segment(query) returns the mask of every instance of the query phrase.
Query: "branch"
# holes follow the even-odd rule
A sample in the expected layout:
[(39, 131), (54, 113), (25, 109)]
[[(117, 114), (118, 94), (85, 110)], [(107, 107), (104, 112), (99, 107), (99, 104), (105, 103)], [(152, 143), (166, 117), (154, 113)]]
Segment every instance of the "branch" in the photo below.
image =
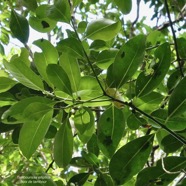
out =
[(181, 61), (182, 61), (179, 55), (178, 48), (177, 40), (176, 39), (176, 35), (173, 27), (173, 23), (172, 22), (170, 13), (168, 5), (167, 0), (163, 1), (165, 2), (165, 6), (167, 13), (170, 25), (170, 26), (172, 33), (175, 47), (176, 55), (178, 64), (180, 71), (182, 77), (184, 77), (184, 73), (183, 73)]

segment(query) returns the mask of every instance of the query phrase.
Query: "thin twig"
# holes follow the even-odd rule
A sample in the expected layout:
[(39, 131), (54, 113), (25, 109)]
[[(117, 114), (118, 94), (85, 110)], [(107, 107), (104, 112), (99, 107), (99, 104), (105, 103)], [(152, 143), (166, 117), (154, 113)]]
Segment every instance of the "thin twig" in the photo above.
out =
[(46, 174), (48, 172), (51, 167), (53, 170), (53, 166), (54, 160), (52, 160), (52, 161), (49, 165), (45, 172)]
[(168, 5), (167, 0), (163, 1), (165, 2), (165, 6), (167, 13), (170, 25), (171, 30), (173, 37), (175, 48), (177, 60), (180, 71), (182, 77), (184, 77), (184, 74), (182, 68), (181, 59), (179, 55), (178, 46), (175, 32), (173, 27), (173, 23), (172, 22), (170, 13)]

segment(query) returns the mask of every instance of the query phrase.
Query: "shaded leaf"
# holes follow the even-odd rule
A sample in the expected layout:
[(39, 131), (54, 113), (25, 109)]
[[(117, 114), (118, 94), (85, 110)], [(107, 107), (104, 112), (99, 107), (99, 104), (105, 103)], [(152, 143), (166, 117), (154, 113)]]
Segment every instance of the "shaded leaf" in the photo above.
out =
[(115, 4), (117, 5), (119, 10), (122, 10), (120, 11), (124, 14), (126, 14), (130, 13), (130, 12), (132, 8), (132, 0), (114, 0)]
[(29, 25), (27, 19), (13, 10), (11, 10), (10, 25), (10, 27), (11, 31), (16, 38), (20, 41), (25, 44), (26, 43), (27, 43), (29, 35)]
[(100, 174), (97, 179), (95, 183), (95, 186), (104, 186), (102, 185), (109, 186), (115, 186), (115, 185), (111, 177), (107, 174)]
[(140, 35), (131, 39), (125, 44), (121, 47), (115, 58), (114, 63), (108, 68), (107, 77), (107, 83), (109, 87), (113, 87), (118, 88), (122, 86), (125, 83), (134, 75), (138, 68), (141, 63), (142, 63), (144, 55), (145, 50), (145, 46), (146, 36), (144, 35)]
[(145, 75), (145, 72), (142, 72), (138, 77), (136, 83), (136, 95), (139, 97), (143, 96), (149, 93), (153, 90), (161, 83), (164, 78), (166, 74), (169, 69), (170, 64), (171, 60), (171, 52), (170, 47), (168, 43), (164, 43), (157, 48), (154, 54), (157, 61), (158, 58), (158, 62), (155, 62), (155, 64), (153, 67), (153, 73), (149, 75)]
[(60, 66), (56, 64), (49, 64), (46, 71), (49, 79), (53, 84), (55, 87), (64, 92), (70, 95), (72, 95), (72, 91), (70, 81), (67, 74), (66, 73), (61, 66)]
[(37, 7), (37, 1), (35, 0), (22, 0), (23, 4), (23, 6), (27, 7), (29, 10), (34, 11), (35, 11), (35, 10)]
[(54, 5), (50, 6), (47, 11), (47, 16), (52, 19), (56, 21), (60, 21), (69, 23), (71, 18), (71, 13), (70, 6), (68, 0), (56, 0), (54, 3)]
[(182, 87), (185, 87), (186, 85), (186, 77), (184, 77), (179, 83), (174, 90), (170, 97), (169, 103), (168, 106), (168, 116), (169, 118), (177, 116), (185, 112), (186, 108), (186, 89)]
[(9, 63), (10, 62), (5, 62), (3, 63), (5, 67), (11, 74), (11, 75), (15, 78), (22, 84), (29, 88), (36, 90), (40, 90), (40, 91), (44, 90), (43, 83), (40, 77), (33, 72), (23, 61), (18, 58), (15, 58), (14, 60)]
[(125, 183), (128, 181), (142, 169), (147, 161), (148, 158), (151, 151), (153, 138), (153, 135), (148, 135), (150, 136), (146, 136), (135, 139), (136, 140), (131, 141), (119, 149), (113, 156), (110, 162), (109, 169), (110, 174), (113, 179), (118, 185)]
[(86, 37), (93, 40), (102, 40), (107, 41), (113, 39), (119, 32), (121, 28), (121, 24), (118, 20), (118, 22), (112, 21), (114, 20), (104, 19), (98, 19), (88, 24), (86, 31)]
[(66, 121), (66, 122), (62, 124), (55, 137), (54, 144), (54, 159), (56, 163), (59, 167), (66, 167), (70, 162), (72, 157), (73, 149), (73, 136), (71, 127), (69, 121)]
[[(159, 185), (166, 186), (174, 180), (179, 174), (180, 173), (171, 174), (173, 173), (169, 174), (168, 172), (175, 172), (180, 171), (186, 167), (186, 158), (184, 157), (174, 157), (173, 156), (164, 158), (163, 157), (164, 167), (165, 170), (163, 170), (162, 165), (162, 160), (160, 160), (158, 161), (156, 166), (154, 167), (149, 167), (144, 169), (139, 173), (137, 177), (136, 186), (149, 185)], [(164, 171), (166, 170), (167, 172)]]
[(24, 123), (22, 128), (20, 132), (19, 141), (19, 145), (20, 149), (25, 157), (28, 159), (29, 159), (36, 150), (47, 132), (52, 118), (53, 112), (52, 110), (48, 112), (40, 117), (40, 119), (36, 120), (31, 120)]
[(111, 107), (105, 111), (101, 116), (98, 122), (97, 137), (98, 135), (98, 144), (100, 149), (103, 153), (105, 155), (110, 158), (111, 158), (117, 148), (118, 145), (123, 135), (125, 126), (125, 121), (123, 113), (120, 109), (118, 109), (115, 107)]
[(70, 178), (70, 180), (68, 182), (69, 185), (72, 183), (76, 185), (84, 185), (84, 184), (87, 180), (89, 176), (89, 173), (80, 173), (78, 174), (77, 174)]
[(98, 156), (99, 152), (98, 141), (97, 143), (97, 138), (96, 134), (93, 134), (89, 141), (87, 142), (87, 146), (88, 152), (90, 152)]

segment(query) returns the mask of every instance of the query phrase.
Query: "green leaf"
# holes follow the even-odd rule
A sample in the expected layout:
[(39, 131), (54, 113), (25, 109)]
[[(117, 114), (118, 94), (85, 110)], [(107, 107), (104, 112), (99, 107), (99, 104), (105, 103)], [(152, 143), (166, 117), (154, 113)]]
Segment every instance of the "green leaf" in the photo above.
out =
[(55, 102), (51, 100), (44, 97), (36, 96), (32, 97), (26, 98), (18, 102), (12, 106), (2, 115), (2, 119), (4, 123), (10, 124), (15, 123), (22, 123), (24, 119), (23, 118), (23, 113), (27, 107), (31, 104), (35, 104), (40, 103), (45, 104), (51, 106), (53, 106)]
[(66, 38), (68, 39), (61, 40), (57, 45), (58, 52), (59, 51), (63, 53), (67, 53), (70, 56), (77, 58), (84, 58), (84, 53), (83, 49), (82, 44), (81, 42), (74, 38)]
[(118, 108), (112, 106), (103, 113), (100, 118), (98, 122), (97, 137), (98, 135), (98, 144), (100, 149), (103, 153), (105, 155), (110, 158), (111, 158), (117, 148), (120, 141), (124, 133), (125, 123), (125, 121), (123, 113), (120, 109), (116, 109)]
[(75, 184), (73, 185), (78, 185), (76, 184), (80, 185), (84, 185), (88, 178), (90, 174), (88, 173), (80, 173), (78, 174), (77, 174), (70, 178), (69, 182), (68, 180), (68, 185)]
[[(165, 125), (167, 125), (165, 126), (171, 130), (176, 131), (180, 131), (186, 129), (186, 124), (185, 126), (186, 120), (186, 118), (183, 116), (177, 116), (172, 118), (168, 118), (168, 111), (164, 109), (159, 109), (151, 113), (151, 117), (152, 116), (159, 121)], [(160, 126), (156, 124), (156, 123), (151, 120), (149, 120), (149, 122), (153, 127), (160, 128)]]
[(97, 138), (96, 134), (93, 134), (89, 141), (88, 140), (87, 146), (88, 152), (90, 152), (98, 156), (99, 152), (98, 141), (97, 143)]
[(111, 49), (109, 50), (105, 50), (99, 53), (96, 61), (96, 65), (100, 68), (104, 70), (104, 69), (108, 69), (109, 66), (113, 63), (117, 53), (118, 53), (118, 50), (116, 49)]
[(121, 28), (121, 24), (118, 20), (118, 22), (112, 21), (114, 20), (104, 19), (98, 19), (88, 24), (86, 31), (86, 37), (93, 40), (101, 40), (108, 41), (114, 38), (119, 32)]
[(29, 19), (29, 23), (32, 28), (37, 31), (42, 33), (46, 33), (51, 31), (55, 27), (57, 22), (56, 21), (51, 19), (47, 17), (47, 11), (50, 6), (45, 4), (46, 5), (39, 5), (41, 6), (37, 7), (36, 12), (36, 16), (31, 15)]
[(169, 118), (177, 116), (185, 112), (186, 106), (186, 89), (184, 88), (186, 85), (186, 77), (184, 77), (179, 83), (174, 90), (170, 97), (170, 99), (168, 105), (168, 116)]
[(68, 121), (64, 123), (63, 123), (60, 128), (55, 137), (54, 144), (54, 159), (56, 163), (59, 167), (66, 167), (70, 162), (72, 157), (73, 149), (73, 136), (71, 127), (69, 121)]
[(74, 122), (75, 126), (78, 131), (78, 136), (83, 143), (87, 143), (91, 137), (95, 130), (94, 123), (94, 116), (92, 112), (89, 108), (83, 107), (85, 108), (80, 109), (77, 111), (76, 112), (74, 116)]
[(31, 120), (24, 123), (22, 128), (20, 132), (19, 141), (19, 146), (24, 156), (28, 159), (29, 159), (36, 150), (47, 132), (52, 118), (53, 112), (52, 110), (48, 112), (40, 117), (40, 119), (36, 120)]
[(155, 92), (152, 92), (148, 94), (139, 98), (137, 97), (136, 96), (133, 100), (133, 104), (138, 108), (142, 110), (147, 113), (150, 113), (155, 110), (159, 108), (160, 105), (164, 98), (164, 96), (159, 93)]
[(146, 136), (135, 139), (136, 140), (131, 141), (119, 149), (113, 156), (110, 162), (109, 169), (110, 174), (113, 179), (114, 181), (115, 179), (116, 184), (120, 185), (125, 183), (128, 181), (142, 169), (147, 161), (148, 158), (152, 148), (153, 135), (148, 135), (150, 136)]
[(157, 48), (154, 54), (155, 56), (155, 60), (159, 59), (157, 60), (159, 61), (154, 63), (156, 64), (153, 66), (153, 73), (149, 75), (145, 75), (145, 72), (143, 72), (138, 76), (136, 84), (136, 95), (139, 97), (143, 96), (149, 93), (153, 90), (161, 83), (164, 78), (166, 74), (169, 69), (171, 60), (171, 52), (170, 47), (168, 43), (164, 43)]
[(15, 78), (22, 84), (29, 88), (36, 90), (40, 90), (40, 91), (44, 90), (43, 82), (42, 82), (41, 78), (37, 75), (26, 65), (24, 61), (23, 61), (18, 58), (16, 58), (10, 62), (5, 62), (3, 63), (5, 67), (11, 74), (14, 78)]
[(56, 21), (66, 22), (69, 23), (71, 19), (71, 11), (70, 6), (68, 0), (56, 0), (53, 5), (48, 8), (47, 13), (48, 17)]
[(118, 88), (122, 86), (125, 83), (134, 75), (138, 68), (141, 63), (142, 63), (144, 55), (145, 50), (145, 46), (146, 36), (144, 35), (140, 35), (131, 39), (125, 44), (121, 47), (115, 58), (115, 60), (113, 64), (108, 68), (107, 77), (107, 82), (109, 87), (113, 87)]
[(132, 0), (114, 0), (115, 4), (117, 5), (119, 10), (124, 14), (126, 14), (130, 13), (130, 12), (132, 8)]
[[(173, 157), (169, 157), (163, 158), (164, 168), (164, 170), (162, 166), (162, 160), (160, 160), (158, 161), (156, 166), (154, 167), (149, 167), (144, 169), (139, 173), (137, 177), (136, 186), (149, 185), (159, 185), (166, 186), (174, 180), (180, 173), (168, 173), (171, 172), (176, 172), (180, 171), (186, 167), (186, 158), (184, 157), (177, 157), (171, 156)], [(166, 170), (167, 172), (164, 171)]]
[(56, 64), (49, 64), (47, 67), (46, 71), (49, 79), (51, 81), (55, 87), (64, 92), (70, 95), (72, 95), (72, 91), (70, 81), (67, 74), (66, 73), (61, 66), (60, 66)]
[(178, 48), (178, 52), (181, 58), (186, 58), (186, 53), (185, 55), (186, 47), (186, 39), (182, 37), (180, 38), (178, 38), (177, 41)]
[(29, 35), (29, 25), (27, 19), (13, 10), (11, 11), (10, 24), (10, 29), (14, 37), (15, 37), (20, 41), (25, 44), (26, 43), (27, 43)]
[(26, 121), (32, 120), (35, 121), (39, 120), (41, 117), (50, 111), (51, 111), (52, 107), (48, 105), (41, 103), (40, 103), (34, 102), (36, 103), (32, 103), (27, 106), (23, 112), (23, 120)]
[(79, 87), (81, 77), (80, 74), (80, 69), (77, 61), (76, 58), (73, 57), (69, 55), (64, 53), (64, 54), (61, 55), (59, 61), (60, 66), (61, 66), (66, 73), (70, 81), (70, 82), (72, 89), (73, 92), (77, 92)]
[(37, 6), (37, 1), (35, 0), (22, 0), (23, 6), (27, 7), (29, 10), (34, 11), (36, 10)]
[(0, 77), (0, 93), (5, 92), (13, 87), (17, 82), (7, 77)]
[(99, 175), (94, 185), (97, 186), (115, 186), (115, 185), (111, 177), (107, 174), (103, 174)]
[(38, 71), (45, 81), (52, 87), (54, 87), (53, 86), (49, 79), (47, 74), (46, 69), (49, 63), (50, 64), (57, 64), (58, 60), (58, 53), (54, 46), (48, 41), (43, 39), (35, 41), (34, 41), (33, 45), (34, 44), (40, 48), (42, 49), (42, 51), (41, 53), (35, 52), (34, 55), (34, 62)]
[(145, 120), (136, 114), (134, 114), (132, 113), (127, 119), (127, 126), (132, 130), (136, 130), (141, 126), (147, 124), (146, 120)]

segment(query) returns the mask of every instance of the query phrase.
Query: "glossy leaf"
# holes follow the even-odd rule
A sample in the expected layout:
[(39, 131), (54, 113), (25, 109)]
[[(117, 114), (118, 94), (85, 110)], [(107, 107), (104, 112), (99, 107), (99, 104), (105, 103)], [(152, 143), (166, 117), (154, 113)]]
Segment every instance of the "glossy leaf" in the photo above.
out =
[(36, 96), (35, 96), (33, 97), (26, 98), (16, 103), (12, 106), (5, 112), (3, 113), (2, 118), (3, 122), (8, 124), (17, 123), (22, 123), (24, 119), (23, 118), (23, 113), (27, 107), (31, 104), (39, 103), (52, 106), (56, 103), (51, 100), (44, 97)]
[(42, 49), (42, 51), (41, 53), (35, 52), (34, 55), (34, 62), (38, 71), (43, 78), (49, 85), (53, 87), (53, 86), (49, 79), (47, 74), (46, 69), (49, 63), (50, 64), (57, 64), (58, 60), (58, 53), (56, 49), (54, 47), (49, 41), (42, 39), (40, 40), (34, 41), (34, 44), (40, 48)]
[(119, 149), (113, 156), (110, 162), (109, 169), (110, 174), (113, 179), (114, 181), (115, 179), (116, 184), (120, 185), (125, 183), (128, 181), (142, 169), (147, 161), (148, 158), (152, 148), (153, 135), (148, 135), (150, 136), (146, 136), (135, 139), (136, 140), (131, 141)]
[(15, 78), (22, 84), (29, 88), (36, 90), (40, 90), (40, 91), (44, 90), (43, 83), (40, 77), (33, 72), (23, 61), (18, 58), (15, 58), (14, 60), (9, 63), (10, 62), (4, 62), (4, 65), (6, 68), (11, 74), (14, 78)]
[(53, 5), (48, 8), (47, 13), (48, 17), (56, 21), (60, 21), (69, 23), (71, 18), (71, 14), (70, 5), (68, 1), (69, 0), (56, 0)]
[(120, 0), (114, 0), (115, 4), (117, 5), (119, 10), (124, 14), (126, 14), (130, 13), (130, 12), (132, 8), (132, 0), (122, 0), (124, 1)]
[(125, 121), (123, 113), (121, 110), (114, 107), (111, 107), (105, 111), (101, 116), (98, 122), (97, 137), (98, 135), (98, 144), (100, 149), (107, 157), (111, 158), (117, 148), (120, 141), (123, 135), (125, 126)]
[(73, 149), (73, 136), (71, 127), (68, 121), (66, 121), (66, 122), (62, 124), (55, 137), (54, 144), (54, 159), (56, 163), (59, 167), (66, 167), (70, 162), (72, 157)]
[(47, 132), (52, 118), (53, 112), (52, 110), (43, 115), (37, 120), (32, 120), (25, 122), (20, 132), (19, 141), (19, 146), (24, 156), (28, 159), (29, 159), (36, 150)]
[(186, 85), (186, 77), (184, 77), (179, 83), (176, 87), (171, 95), (168, 106), (168, 116), (169, 118), (177, 116), (185, 112), (186, 106), (186, 89), (182, 87), (185, 87)]
[(58, 51), (66, 53), (70, 56), (77, 58), (84, 58), (84, 53), (83, 49), (82, 44), (81, 42), (74, 38), (66, 38), (68, 39), (61, 40), (57, 45), (57, 47)]
[(64, 92), (70, 95), (72, 95), (72, 91), (70, 81), (67, 74), (63, 69), (62, 67), (56, 64), (49, 64), (47, 67), (47, 72), (46, 70), (49, 80), (51, 81), (55, 87)]
[[(137, 177), (136, 186), (149, 185), (159, 185), (166, 186), (174, 180), (179, 174), (180, 173), (168, 173), (171, 172), (176, 172), (180, 171), (186, 167), (186, 158), (184, 157), (176, 157), (173, 156), (169, 157), (163, 158), (164, 169), (163, 170), (162, 164), (162, 160), (160, 160), (158, 161), (156, 166), (154, 167), (150, 167), (146, 168), (139, 173)], [(167, 172), (164, 171), (166, 170)]]
[(87, 27), (86, 32), (86, 37), (93, 40), (99, 40), (108, 41), (114, 38), (119, 32), (121, 28), (121, 24), (118, 20), (118, 22), (112, 21), (114, 20), (104, 19), (97, 19), (97, 20), (90, 22)]
[(73, 57), (72, 57), (67, 54), (62, 54), (60, 57), (59, 61), (60, 65), (66, 73), (70, 81), (70, 82), (72, 89), (73, 92), (77, 92), (78, 90), (81, 77), (80, 74), (80, 70), (77, 60)]
[(16, 12), (17, 11), (12, 10), (11, 12), (10, 23), (10, 28), (13, 35), (15, 37), (20, 41), (25, 44), (26, 43), (27, 43), (29, 36), (29, 25), (27, 19), (21, 15)]
[(16, 81), (13, 80), (7, 77), (0, 77), (0, 93), (5, 92), (11, 88), (16, 84)]
[(78, 136), (83, 143), (87, 143), (88, 141), (91, 137), (95, 130), (94, 125), (94, 116), (91, 110), (85, 107), (81, 109), (77, 110), (74, 116), (74, 123), (76, 128), (78, 132)]
[(134, 75), (138, 68), (141, 63), (142, 63), (144, 55), (145, 49), (145, 44), (146, 38), (144, 35), (140, 35), (131, 39), (125, 44), (121, 47), (115, 58), (115, 60), (113, 64), (108, 68), (107, 77), (107, 83), (109, 87), (113, 87), (118, 88), (120, 87), (130, 79)]
[(136, 84), (136, 95), (139, 97), (141, 97), (149, 93), (153, 90), (161, 83), (164, 78), (166, 74), (169, 69), (171, 60), (171, 52), (170, 47), (168, 43), (164, 43), (157, 48), (154, 54), (157, 61), (158, 58), (158, 62), (155, 62), (155, 64), (153, 67), (153, 73), (149, 75), (145, 75), (145, 72), (143, 72), (138, 76)]
[(107, 174), (102, 174), (100, 175), (99, 175), (95, 183), (95, 186), (102, 186), (104, 185), (107, 186), (105, 185), (110, 186), (115, 186), (115, 185), (111, 177)]

